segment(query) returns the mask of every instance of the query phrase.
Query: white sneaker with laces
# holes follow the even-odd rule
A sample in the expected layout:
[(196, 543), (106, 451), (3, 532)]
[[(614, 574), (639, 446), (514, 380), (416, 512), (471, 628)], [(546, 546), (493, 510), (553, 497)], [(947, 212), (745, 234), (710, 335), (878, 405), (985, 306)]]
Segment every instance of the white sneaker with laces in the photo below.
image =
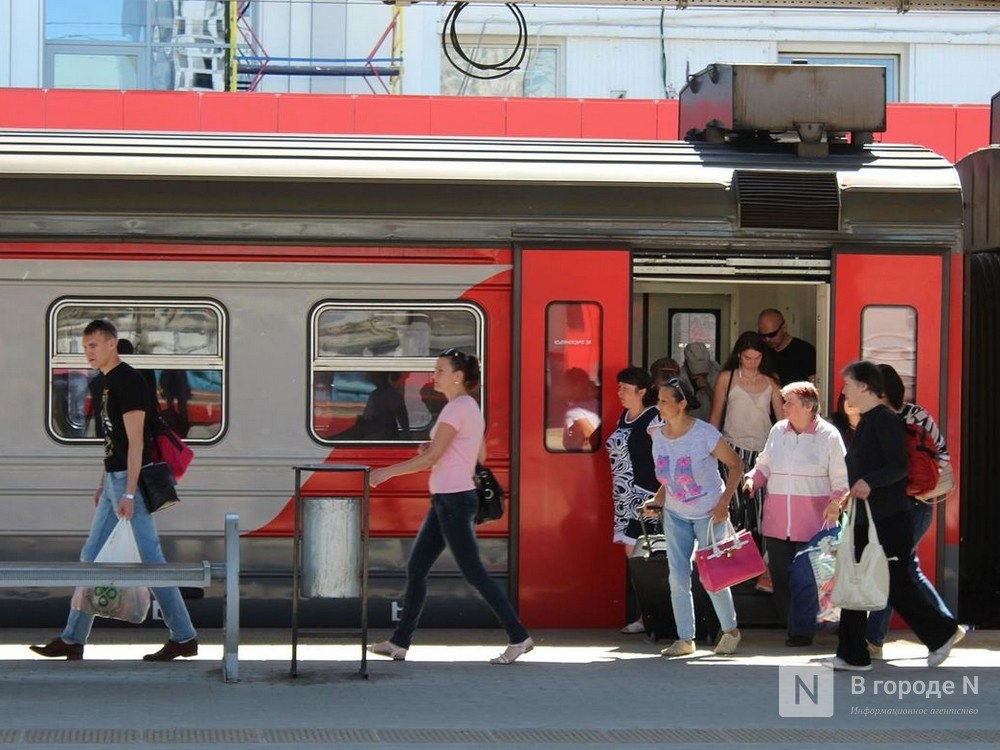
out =
[(953, 646), (962, 640), (966, 634), (965, 626), (959, 625), (955, 632), (949, 640), (939, 648), (929, 653), (927, 657), (927, 665), (930, 667), (936, 667), (941, 665), (948, 657)]

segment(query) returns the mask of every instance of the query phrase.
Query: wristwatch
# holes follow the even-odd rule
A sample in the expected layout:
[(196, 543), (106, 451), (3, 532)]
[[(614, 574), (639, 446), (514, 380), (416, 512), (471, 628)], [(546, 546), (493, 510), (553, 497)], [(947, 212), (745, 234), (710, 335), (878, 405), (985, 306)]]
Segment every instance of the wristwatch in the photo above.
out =
[(131, 493), (124, 493), (122, 497), (129, 500), (133, 500), (135, 499), (135, 495)]

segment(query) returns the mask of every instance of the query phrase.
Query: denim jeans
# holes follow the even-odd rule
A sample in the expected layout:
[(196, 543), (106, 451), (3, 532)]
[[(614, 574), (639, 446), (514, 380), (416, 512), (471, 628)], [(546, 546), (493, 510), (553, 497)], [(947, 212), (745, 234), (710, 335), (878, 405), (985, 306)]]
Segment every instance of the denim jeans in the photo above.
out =
[[(685, 518), (666, 510), (663, 515), (669, 568), (669, 581), (671, 602), (679, 640), (694, 640), (696, 633), (694, 605), (691, 587), (691, 565), (696, 541), (701, 548), (709, 545), (708, 535), (711, 517), (692, 519)], [(731, 590), (727, 588), (715, 593), (708, 592), (723, 632), (727, 632), (737, 628), (737, 619)], [(725, 521), (714, 525), (715, 539), (721, 539), (726, 536), (727, 526)]]
[[(115, 511), (120, 499), (126, 488), (127, 471), (106, 473), (103, 490), (97, 505), (89, 534), (80, 555), (80, 561), (92, 563), (119, 520)], [(185, 642), (197, 636), (185, 604), (177, 587), (150, 589), (161, 609), (164, 621), (170, 632), (170, 639), (179, 642)], [(162, 552), (155, 523), (146, 508), (140, 490), (137, 489), (131, 523), (141, 558), (144, 563), (166, 563)], [(61, 638), (69, 643), (86, 644), (95, 616), (72, 608)]]
[(488, 574), (481, 560), (474, 530), (474, 519), (478, 506), (478, 495), (473, 489), (465, 492), (433, 494), (431, 498), (431, 507), (417, 535), (407, 563), (407, 579), (401, 618), (390, 640), (399, 647), (409, 648), (426, 600), (428, 575), (431, 567), (447, 546), (451, 551), (465, 580), (479, 592), (498, 618), (506, 631), (510, 643), (519, 643), (528, 638), (528, 634), (501, 588)]
[[(916, 551), (922, 538), (926, 535), (933, 520), (936, 505), (922, 502), (913, 503), (912, 513), (914, 548), (911, 570), (914, 578), (940, 613), (949, 618), (953, 616), (935, 588), (926, 577), (920, 566)], [(870, 613), (866, 631), (866, 639), (875, 645), (882, 646), (887, 637), (894, 609), (890, 604), (885, 609)]]

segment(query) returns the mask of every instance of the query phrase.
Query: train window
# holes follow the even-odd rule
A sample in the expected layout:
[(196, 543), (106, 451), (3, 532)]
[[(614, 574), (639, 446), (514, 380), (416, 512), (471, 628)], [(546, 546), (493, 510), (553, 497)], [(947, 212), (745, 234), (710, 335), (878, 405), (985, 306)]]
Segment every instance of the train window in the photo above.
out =
[(877, 363), (891, 365), (899, 374), (905, 387), (904, 399), (913, 403), (916, 390), (916, 381), (917, 310), (910, 306), (866, 306), (862, 312), (861, 339), (861, 357)]
[(113, 322), (119, 333), (119, 349), (124, 360), (144, 374), (157, 394), (162, 415), (189, 442), (204, 443), (216, 440), (223, 432), (225, 421), (225, 365), (226, 317), (223, 309), (212, 300), (120, 300), (63, 299), (54, 303), (49, 312), (49, 397), (48, 430), (55, 438), (63, 442), (91, 442), (101, 438), (99, 421), (95, 417), (95, 404), (99, 398), (97, 372), (90, 369), (82, 350), (82, 331), (91, 320), (102, 318)]
[(704, 343), (708, 349), (712, 359), (718, 361), (718, 343), (720, 334), (721, 314), (719, 310), (693, 309), (689, 310), (671, 309), (669, 315), (670, 329), (670, 356), (679, 364), (683, 365), (685, 361), (684, 350), (688, 343), (695, 342)]
[(597, 302), (555, 302), (548, 305), (546, 319), (546, 387), (545, 410), (546, 417), (545, 446), (550, 452), (593, 452), (601, 446), (601, 393), (600, 368), (602, 349), (602, 310)]
[[(480, 309), (467, 303), (385, 303), (377, 304), (324, 302), (315, 307), (311, 316), (311, 428), (314, 438), (324, 443), (401, 443), (426, 441), (435, 418), (445, 404), (444, 397), (433, 390), (432, 375), (438, 353), (451, 347), (478, 357), (482, 365), (484, 348), (484, 317)], [(480, 385), (479, 399), (485, 384)]]

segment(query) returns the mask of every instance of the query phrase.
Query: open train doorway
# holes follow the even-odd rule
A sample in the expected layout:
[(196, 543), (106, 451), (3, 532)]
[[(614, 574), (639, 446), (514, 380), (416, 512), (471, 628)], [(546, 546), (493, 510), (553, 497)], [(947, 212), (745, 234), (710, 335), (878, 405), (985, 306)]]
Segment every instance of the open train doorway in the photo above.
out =
[[(723, 368), (738, 337), (746, 330), (757, 331), (761, 310), (779, 310), (790, 335), (815, 345), (817, 353), (816, 380), (821, 396), (822, 412), (827, 413), (832, 399), (828, 389), (829, 365), (830, 261), (824, 258), (757, 259), (652, 257), (639, 255), (634, 260), (632, 361), (647, 368), (661, 357), (670, 357), (683, 367), (686, 347), (695, 341), (704, 344), (711, 359), (711, 374)], [(778, 624), (777, 609), (764, 581), (750, 581), (732, 589), (739, 619), (743, 625), (774, 626)], [(707, 419), (712, 407), (706, 404), (697, 416)]]
[(660, 357), (670, 357), (683, 366), (685, 346), (694, 341), (704, 343), (715, 363), (723, 367), (739, 334), (747, 330), (757, 331), (760, 312), (770, 308), (779, 311), (791, 336), (802, 339), (815, 346), (817, 351), (816, 382), (825, 411), (836, 399), (831, 397), (829, 379), (830, 262), (828, 257), (758, 258), (693, 258), (640, 254), (634, 260), (632, 361), (647, 367)]

